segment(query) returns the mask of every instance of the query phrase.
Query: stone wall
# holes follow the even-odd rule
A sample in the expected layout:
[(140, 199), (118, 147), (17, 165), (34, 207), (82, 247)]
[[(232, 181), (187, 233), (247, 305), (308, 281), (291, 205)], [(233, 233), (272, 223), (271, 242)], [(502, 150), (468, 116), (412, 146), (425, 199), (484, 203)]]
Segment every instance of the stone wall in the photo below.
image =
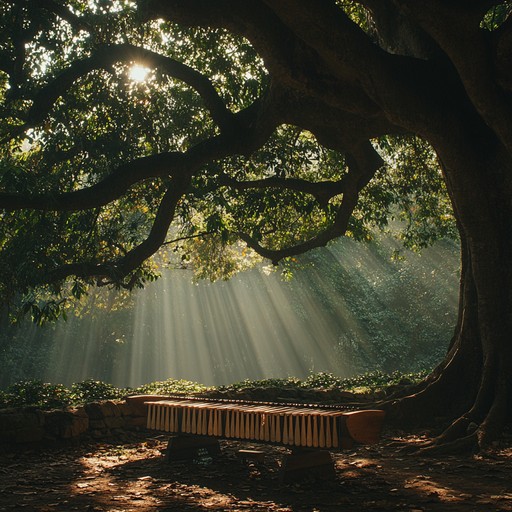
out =
[(117, 401), (109, 400), (91, 403), (78, 407), (46, 411), (31, 407), (0, 410), (0, 446), (8, 447), (28, 443), (33, 443), (77, 440), (84, 437), (100, 439), (112, 436), (119, 432), (130, 430), (146, 428), (147, 407), (144, 402), (164, 399), (167, 397), (151, 395), (138, 395)]

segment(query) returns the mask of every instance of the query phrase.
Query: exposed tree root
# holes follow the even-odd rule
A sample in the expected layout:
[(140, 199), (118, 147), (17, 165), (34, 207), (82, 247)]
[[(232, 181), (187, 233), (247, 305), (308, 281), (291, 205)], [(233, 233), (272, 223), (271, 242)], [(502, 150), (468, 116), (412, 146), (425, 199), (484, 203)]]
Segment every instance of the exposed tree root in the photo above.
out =
[(428, 445), (418, 448), (416, 452), (421, 455), (430, 455), (435, 456), (439, 455), (456, 454), (469, 453), (478, 451), (479, 447), (477, 434), (475, 432), (464, 437), (458, 438), (453, 441), (448, 442), (440, 441), (437, 439), (432, 442)]
[[(428, 421), (437, 416), (453, 417), (464, 413), (471, 404), (471, 397), (463, 393), (461, 388), (454, 383), (460, 373), (459, 361), (452, 359), (439, 371), (435, 372), (431, 375), (419, 386), (407, 391), (416, 391), (411, 394), (402, 393), (402, 396), (392, 396), (377, 405), (387, 411), (389, 422), (401, 425)], [(446, 396), (450, 396), (450, 401), (446, 400)]]
[(448, 444), (457, 440), (463, 438), (469, 434), (472, 434), (478, 427), (478, 425), (472, 421), (471, 417), (465, 415), (458, 418), (441, 434), (436, 438), (436, 444)]

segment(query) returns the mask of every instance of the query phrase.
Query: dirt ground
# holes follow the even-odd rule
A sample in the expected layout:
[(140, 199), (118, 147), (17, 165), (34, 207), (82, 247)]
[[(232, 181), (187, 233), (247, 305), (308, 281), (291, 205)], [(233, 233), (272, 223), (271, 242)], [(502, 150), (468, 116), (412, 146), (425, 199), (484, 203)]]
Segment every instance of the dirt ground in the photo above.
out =
[[(18, 510), (46, 512), (61, 511), (132, 512), (145, 511), (344, 511), (465, 511), (512, 511), (512, 446), (504, 446), (485, 456), (443, 457), (436, 458), (405, 455), (399, 449), (400, 445), (417, 442), (419, 437), (387, 433), (381, 444), (333, 454), (336, 466), (336, 479), (332, 481), (307, 479), (299, 483), (284, 484), (280, 477), (280, 465), (286, 450), (282, 448), (222, 440), (222, 455), (213, 461), (207, 457), (188, 463), (168, 463), (162, 454), (166, 447), (166, 437), (141, 433), (110, 443), (85, 443), (79, 446), (29, 449), (22, 452), (0, 453), (0, 511)], [(266, 451), (263, 463), (242, 461), (239, 454), (239, 449), (256, 449)]]

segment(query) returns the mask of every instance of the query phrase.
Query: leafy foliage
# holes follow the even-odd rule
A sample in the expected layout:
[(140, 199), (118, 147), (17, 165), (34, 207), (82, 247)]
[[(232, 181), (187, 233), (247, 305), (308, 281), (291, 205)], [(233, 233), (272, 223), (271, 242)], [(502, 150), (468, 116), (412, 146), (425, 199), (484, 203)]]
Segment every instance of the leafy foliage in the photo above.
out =
[(182, 380), (169, 379), (165, 381), (149, 383), (136, 388), (117, 388), (111, 384), (90, 379), (73, 384), (68, 388), (61, 384), (52, 384), (37, 380), (20, 381), (11, 385), (4, 391), (0, 391), (0, 408), (32, 406), (44, 409), (60, 408), (68, 406), (74, 406), (97, 401), (119, 399), (131, 394), (151, 394), (164, 395), (201, 393), (210, 388), (198, 383)]
[(71, 401), (70, 391), (64, 386), (60, 384), (51, 384), (36, 380), (19, 381), (12, 385), (4, 392), (0, 396), (0, 404), (4, 407), (34, 406), (41, 408), (58, 408), (68, 405)]
[(294, 377), (275, 379), (267, 379), (252, 381), (246, 380), (229, 385), (216, 387), (207, 387), (199, 383), (182, 380), (169, 379), (165, 381), (149, 383), (136, 388), (117, 388), (105, 382), (89, 380), (73, 384), (69, 390), (62, 385), (45, 383), (41, 381), (21, 381), (12, 385), (5, 391), (0, 391), (0, 408), (32, 406), (44, 409), (58, 408), (103, 400), (118, 399), (131, 394), (145, 394), (168, 395), (181, 394), (185, 395), (200, 394), (207, 391), (236, 392), (269, 388), (296, 389), (337, 389), (342, 391), (363, 392), (375, 392), (396, 384), (407, 385), (418, 382), (426, 376), (427, 372), (423, 371), (415, 373), (403, 373), (398, 371), (391, 374), (386, 374), (382, 372), (371, 372), (352, 378), (341, 378), (329, 373), (312, 373), (303, 381)]
[(125, 394), (123, 390), (116, 388), (113, 385), (103, 382), (90, 379), (79, 383), (72, 384), (70, 391), (70, 398), (72, 403), (83, 403), (92, 402), (97, 400), (114, 399), (120, 399)]
[(302, 380), (294, 377), (267, 379), (253, 381), (249, 380), (245, 380), (225, 386), (220, 386), (216, 389), (220, 391), (228, 392), (232, 391), (236, 392), (269, 388), (292, 389), (304, 389), (308, 390), (323, 389), (336, 389), (341, 391), (358, 392), (373, 392), (380, 391), (389, 386), (400, 385), (411, 385), (420, 381), (427, 376), (428, 371), (423, 370), (418, 372), (412, 372), (406, 373), (398, 371), (387, 373), (380, 371), (369, 372), (349, 378), (343, 378), (327, 372), (311, 373), (306, 379)]
[(301, 383), (302, 387), (326, 389), (337, 388), (347, 391), (372, 391), (380, 390), (386, 387), (396, 385), (410, 385), (419, 382), (428, 375), (428, 371), (424, 370), (423, 371), (406, 373), (397, 371), (388, 374), (381, 371), (374, 371), (348, 378), (341, 378), (330, 373), (312, 373), (306, 380)]
[(485, 15), (481, 23), (482, 27), (490, 31), (495, 30), (501, 26), (507, 18), (512, 12), (512, 2), (506, 0), (505, 2), (495, 5), (489, 9), (489, 10)]
[(180, 379), (181, 380), (169, 379), (168, 380), (146, 384), (131, 390), (133, 393), (142, 394), (150, 394), (165, 395), (180, 394), (199, 393), (208, 390), (209, 388), (201, 384)]
[(301, 382), (298, 378), (292, 377), (286, 378), (273, 378), (257, 380), (252, 380), (246, 379), (229, 385), (221, 386), (217, 388), (220, 391), (239, 391), (258, 388), (296, 388), (301, 386)]
[[(303, 126), (267, 120), (261, 138), (248, 147), (250, 139), (228, 151), (217, 150), (203, 162), (199, 155), (209, 147), (221, 146), (219, 136), (242, 130), (246, 118), (268, 114), (256, 114), (273, 93), (269, 70), (249, 40), (221, 28), (188, 27), (144, 14), (144, 7), (129, 1), (106, 2), (73, 0), (65, 23), (50, 7), (7, 2), (0, 11), (0, 25), (4, 28), (0, 48), (6, 59), (18, 62), (22, 72), (0, 71), (0, 94), (2, 119), (0, 153), (0, 191), (9, 194), (57, 198), (96, 186), (145, 158), (175, 156), (194, 159), (192, 177), (176, 208), (169, 236), (163, 243), (168, 250), (164, 256), (151, 262), (149, 253), (132, 269), (117, 268), (121, 260), (145, 244), (166, 191), (174, 186), (172, 166), (165, 173), (144, 175), (110, 200), (82, 208), (21, 209), (3, 212), (0, 228), (0, 294), (4, 302), (14, 304), (22, 315), (30, 315), (36, 324), (53, 321), (75, 308), (92, 284), (133, 289), (157, 278), (161, 261), (195, 270), (197, 278), (225, 279), (261, 260), (239, 240), (242, 233), (271, 252), (306, 243), (332, 228), (344, 198), (341, 189), (330, 195), (317, 195), (289, 186), (290, 182), (340, 185), (351, 173), (349, 164), (340, 148), (320, 143), (317, 136)], [(347, 234), (365, 241), (375, 229), (386, 229), (390, 220), (399, 219), (404, 230), (400, 236), (407, 247), (420, 248), (455, 232), (438, 162), (431, 147), (415, 137), (377, 136), (371, 141), (386, 163), (359, 196), (359, 206), (353, 211)], [(357, 3), (341, 0), (337, 6), (368, 33), (373, 29), (369, 13)], [(84, 263), (100, 272), (88, 270), (82, 276), (48, 279), (49, 274)], [(129, 77), (133, 64), (147, 68), (146, 80), (138, 82)], [(491, 25), (504, 17), (502, 5), (492, 14)], [(279, 111), (280, 100), (268, 110)]]

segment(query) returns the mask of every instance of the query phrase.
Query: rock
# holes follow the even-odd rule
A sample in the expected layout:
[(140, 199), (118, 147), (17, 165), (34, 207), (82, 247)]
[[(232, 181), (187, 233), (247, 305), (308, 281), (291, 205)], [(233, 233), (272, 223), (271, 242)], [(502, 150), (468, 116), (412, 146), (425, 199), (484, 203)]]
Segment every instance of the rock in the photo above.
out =
[(105, 417), (104, 424), (105, 422), (106, 427), (111, 428), (121, 428), (125, 426), (125, 419), (121, 417)]
[(2, 435), (0, 438), (0, 443), (28, 443), (41, 441), (44, 437), (45, 432), (44, 427), (45, 422), (42, 412), (31, 408), (23, 409), (8, 409), (0, 411), (0, 431)]
[(106, 428), (106, 424), (104, 420), (105, 419), (95, 419), (89, 418), (89, 424), (90, 428), (95, 429), (102, 429)]
[(90, 420), (102, 420), (104, 416), (102, 411), (101, 404), (98, 402), (95, 402), (91, 403), (85, 404), (84, 409), (86, 413)]
[(125, 424), (127, 428), (138, 427), (146, 427), (147, 422), (147, 418), (145, 416), (141, 416), (135, 417), (128, 416), (126, 417), (125, 418)]

